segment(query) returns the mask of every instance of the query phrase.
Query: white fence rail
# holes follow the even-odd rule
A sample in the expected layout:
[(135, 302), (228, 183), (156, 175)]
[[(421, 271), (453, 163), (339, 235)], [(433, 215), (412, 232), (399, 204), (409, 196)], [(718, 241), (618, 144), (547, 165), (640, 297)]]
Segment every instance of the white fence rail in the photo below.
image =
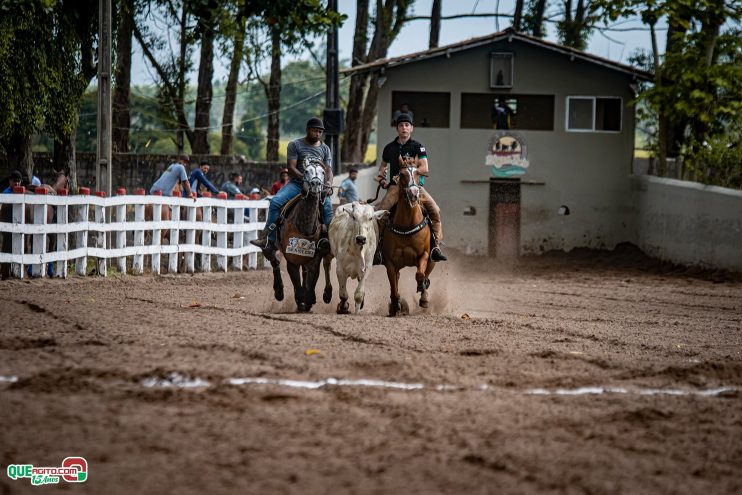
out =
[[(2, 249), (0, 263), (10, 263), (11, 276), (22, 278), (27, 275), (45, 277), (49, 273), (48, 264), (54, 264), (54, 276), (67, 278), (68, 262), (75, 261), (75, 272), (79, 275), (87, 275), (88, 257), (96, 260), (98, 274), (106, 275), (109, 261), (121, 272), (143, 273), (147, 267), (156, 275), (165, 270), (169, 273), (203, 271), (212, 271), (212, 257), (218, 271), (226, 271), (230, 267), (242, 271), (245, 260), (248, 268), (257, 268), (260, 249), (250, 244), (264, 227), (264, 215), (258, 212), (268, 210), (269, 200), (226, 199), (225, 195), (195, 199), (144, 195), (141, 189), (137, 195), (122, 195), (111, 197), (84, 195), (72, 196), (37, 194), (0, 194)], [(162, 220), (162, 205), (170, 208), (172, 220)], [(202, 220), (197, 221), (197, 209), (202, 213)], [(56, 247), (50, 248), (51, 240), (56, 241)], [(161, 264), (163, 256), (167, 257), (166, 265)], [(167, 243), (160, 242), (167, 236)]]

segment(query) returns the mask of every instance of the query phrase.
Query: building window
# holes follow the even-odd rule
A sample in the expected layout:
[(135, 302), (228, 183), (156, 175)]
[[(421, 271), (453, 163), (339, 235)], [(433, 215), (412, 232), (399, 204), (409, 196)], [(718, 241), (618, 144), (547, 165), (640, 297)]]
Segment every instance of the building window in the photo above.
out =
[(413, 119), (413, 125), (417, 127), (423, 127), (446, 128), (450, 127), (450, 93), (442, 92), (416, 92), (392, 91), (392, 109), (390, 122), (393, 127), (395, 123), (396, 116), (403, 111), (411, 114)]
[(622, 99), (619, 97), (595, 97), (572, 96), (567, 97), (566, 130), (577, 132), (620, 132), (622, 120)]
[(487, 93), (461, 93), (461, 128), (480, 129), (544, 130), (549, 131), (554, 130), (554, 103), (555, 99), (553, 95), (522, 95)]
[(496, 52), (490, 54), (490, 87), (494, 89), (509, 88), (513, 87), (513, 53), (508, 53)]

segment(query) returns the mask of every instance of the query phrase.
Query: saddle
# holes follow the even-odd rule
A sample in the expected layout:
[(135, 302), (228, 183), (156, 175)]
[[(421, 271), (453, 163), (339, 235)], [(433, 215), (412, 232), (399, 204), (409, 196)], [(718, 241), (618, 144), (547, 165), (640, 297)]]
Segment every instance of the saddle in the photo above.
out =
[(303, 233), (291, 222), (286, 221), (294, 207), (299, 203), (301, 196), (299, 195), (290, 200), (281, 210), (277, 223), (279, 226), (277, 237), (279, 245), (283, 246), (284, 256), (287, 260), (296, 265), (303, 265), (311, 261), (318, 254), (323, 255), (323, 249), (319, 242), (325, 230), (323, 219), (323, 212), (320, 208), (320, 225), (311, 236)]

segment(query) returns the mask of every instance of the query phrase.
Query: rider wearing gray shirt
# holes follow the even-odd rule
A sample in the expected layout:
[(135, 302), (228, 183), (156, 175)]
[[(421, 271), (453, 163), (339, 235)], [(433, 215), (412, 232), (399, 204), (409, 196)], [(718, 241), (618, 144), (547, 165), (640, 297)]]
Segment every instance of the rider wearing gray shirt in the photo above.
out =
[(296, 169), (301, 173), (301, 177), (293, 177), (292, 180), (301, 182), (305, 169), (304, 162), (310, 162), (319, 161), (323, 163), (326, 168), (332, 169), (332, 161), (331, 150), (327, 144), (321, 142), (319, 147), (308, 143), (304, 137), (290, 142), (287, 149), (287, 161), (296, 160)]

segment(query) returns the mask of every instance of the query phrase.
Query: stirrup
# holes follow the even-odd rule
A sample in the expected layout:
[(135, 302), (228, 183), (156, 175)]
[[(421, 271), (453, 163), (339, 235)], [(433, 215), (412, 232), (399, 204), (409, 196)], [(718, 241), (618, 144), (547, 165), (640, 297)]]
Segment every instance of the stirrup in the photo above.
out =
[(377, 249), (374, 254), (373, 259), (372, 265), (376, 266), (377, 265), (382, 265), (383, 263), (383, 257), (381, 249)]
[(322, 237), (317, 241), (317, 245), (316, 247), (317, 251), (321, 253), (323, 257), (330, 253), (331, 249), (330, 243), (328, 238), (324, 237)]
[(440, 247), (436, 246), (431, 250), (431, 259), (436, 262), (443, 261), (447, 261), (447, 256), (443, 255), (440, 249)]
[(267, 249), (269, 245), (270, 244), (271, 244), (270, 240), (266, 237), (265, 238), (261, 238), (255, 239), (249, 241), (252, 245), (256, 246), (262, 249)]
[(266, 249), (270, 249), (273, 243), (269, 238), (270, 234), (277, 228), (277, 224), (272, 222), (269, 226), (268, 224), (261, 233), (261, 237), (248, 241), (252, 244), (264, 250)]

